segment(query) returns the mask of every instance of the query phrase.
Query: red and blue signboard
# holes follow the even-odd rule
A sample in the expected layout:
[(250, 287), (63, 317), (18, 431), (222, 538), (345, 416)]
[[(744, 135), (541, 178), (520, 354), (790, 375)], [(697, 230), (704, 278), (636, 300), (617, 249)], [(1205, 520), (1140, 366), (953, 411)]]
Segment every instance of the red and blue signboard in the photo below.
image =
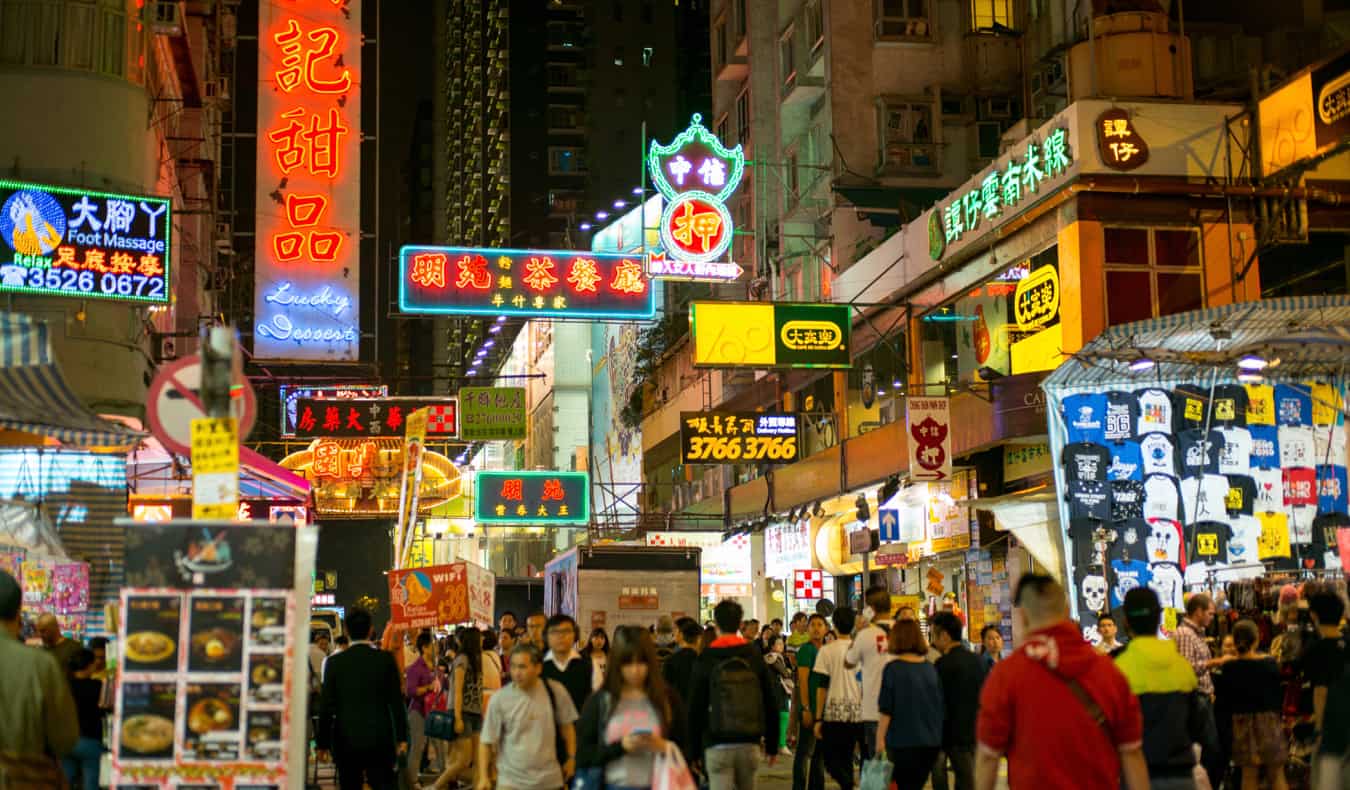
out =
[(651, 319), (656, 304), (641, 255), (553, 250), (530, 250), (405, 246), (400, 251), (399, 306), (403, 314), (433, 314), (502, 315), (532, 318), (624, 319)]
[(168, 198), (110, 193), (91, 190), (0, 180), (0, 292), (102, 299), (163, 305), (170, 302), (171, 208)]

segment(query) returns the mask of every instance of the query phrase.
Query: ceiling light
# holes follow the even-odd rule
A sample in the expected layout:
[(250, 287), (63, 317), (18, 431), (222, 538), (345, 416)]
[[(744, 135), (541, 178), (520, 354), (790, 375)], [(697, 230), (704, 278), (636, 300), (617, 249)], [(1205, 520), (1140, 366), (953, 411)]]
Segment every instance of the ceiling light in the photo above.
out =
[(493, 325), (487, 330), (491, 334), (496, 334), (500, 332), (502, 327), (499, 325)]
[(1130, 372), (1137, 373), (1148, 371), (1155, 367), (1156, 363), (1150, 358), (1141, 356), (1137, 359), (1129, 363), (1128, 368)]
[(1256, 384), (1261, 382), (1265, 379), (1259, 372), (1249, 372), (1245, 371), (1240, 373), (1236, 376), (1239, 382), (1245, 384)]
[(584, 223), (580, 223), (579, 228), (582, 231), (589, 231), (592, 227), (591, 223), (587, 222), (582, 222)]
[(613, 203), (613, 208), (617, 209), (621, 209), (626, 206), (626, 202), (621, 199), (616, 199)]
[(604, 220), (608, 218), (609, 214), (605, 211), (597, 211), (594, 217), (598, 220)]
[(898, 379), (894, 379), (892, 385), (897, 390), (902, 387), (902, 382)]
[(491, 348), (495, 344), (495, 340), (489, 339), (484, 343), (484, 348)]
[(632, 194), (637, 195), (643, 195), (644, 193), (643, 187), (634, 187), (632, 193)]
[(497, 317), (496, 322), (497, 324), (501, 324), (505, 322), (506, 320), (506, 316), (502, 315)]
[(1254, 354), (1246, 354), (1236, 363), (1239, 369), (1245, 371), (1256, 372), (1265, 369), (1269, 363), (1264, 358)]

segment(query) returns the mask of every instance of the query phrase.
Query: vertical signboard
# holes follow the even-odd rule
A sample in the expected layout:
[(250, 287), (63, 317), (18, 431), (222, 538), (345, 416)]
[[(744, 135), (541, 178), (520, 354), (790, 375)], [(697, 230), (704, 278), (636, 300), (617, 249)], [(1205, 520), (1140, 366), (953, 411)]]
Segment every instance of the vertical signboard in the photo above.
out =
[(912, 481), (937, 481), (949, 479), (952, 473), (950, 426), (950, 403), (947, 397), (910, 397), (907, 402), (907, 422), (910, 436), (909, 449), (909, 468)]
[(254, 356), (263, 360), (348, 361), (359, 358), (359, 226), (361, 0), (261, 0), (259, 11), (259, 63)]

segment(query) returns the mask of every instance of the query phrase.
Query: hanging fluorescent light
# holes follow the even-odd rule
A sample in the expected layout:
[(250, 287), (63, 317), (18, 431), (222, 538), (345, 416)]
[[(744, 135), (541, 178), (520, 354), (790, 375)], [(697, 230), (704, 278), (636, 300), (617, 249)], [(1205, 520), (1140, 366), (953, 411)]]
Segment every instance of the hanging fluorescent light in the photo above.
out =
[(608, 218), (609, 214), (605, 211), (597, 211), (594, 217), (598, 220), (604, 220)]
[(1155, 367), (1156, 363), (1150, 358), (1141, 356), (1129, 364), (1128, 368), (1130, 372), (1137, 373), (1148, 371)]
[(641, 195), (645, 192), (642, 187), (634, 187), (631, 194), (637, 195)]
[(1237, 378), (1240, 383), (1247, 384), (1256, 384), (1264, 381), (1264, 376), (1257, 372), (1244, 371), (1238, 373)]
[(1279, 364), (1279, 360), (1268, 360), (1256, 354), (1246, 354), (1238, 360), (1237, 365), (1240, 370), (1251, 372), (1258, 372), (1263, 370), (1268, 367)]
[(621, 209), (626, 206), (626, 202), (621, 199), (616, 199), (613, 203), (613, 208), (617, 209)]
[(590, 231), (592, 227), (591, 223), (587, 222), (584, 222), (579, 224), (579, 229), (584, 232), (586, 231)]

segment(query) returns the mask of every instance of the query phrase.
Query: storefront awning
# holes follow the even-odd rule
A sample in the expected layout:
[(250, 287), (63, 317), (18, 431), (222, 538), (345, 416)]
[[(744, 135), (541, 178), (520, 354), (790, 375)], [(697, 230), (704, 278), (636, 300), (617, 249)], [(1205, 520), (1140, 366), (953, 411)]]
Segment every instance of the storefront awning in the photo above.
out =
[(1061, 581), (1065, 579), (1063, 555), (1063, 539), (1057, 499), (1052, 490), (1045, 487), (1035, 492), (994, 497), (966, 499), (961, 502), (973, 509), (992, 513), (996, 529), (1012, 533), (1021, 546), (1050, 574)]
[(13, 430), (49, 437), (69, 446), (124, 448), (134, 445), (143, 435), (120, 425), (100, 418), (90, 411), (70, 389), (54, 357), (47, 325), (26, 315), (0, 312), (0, 428)]

